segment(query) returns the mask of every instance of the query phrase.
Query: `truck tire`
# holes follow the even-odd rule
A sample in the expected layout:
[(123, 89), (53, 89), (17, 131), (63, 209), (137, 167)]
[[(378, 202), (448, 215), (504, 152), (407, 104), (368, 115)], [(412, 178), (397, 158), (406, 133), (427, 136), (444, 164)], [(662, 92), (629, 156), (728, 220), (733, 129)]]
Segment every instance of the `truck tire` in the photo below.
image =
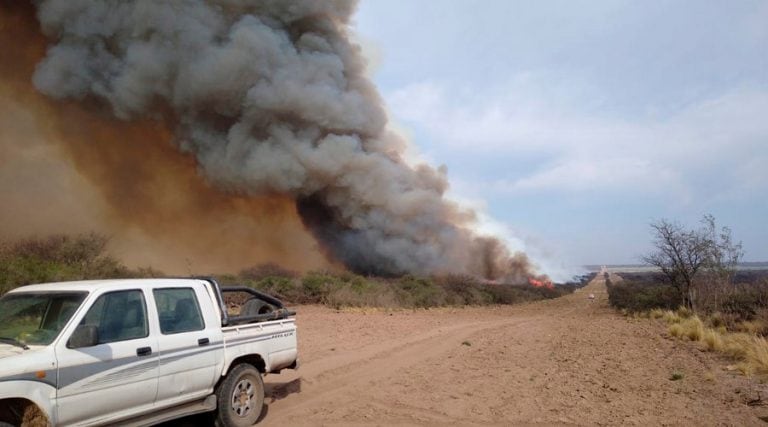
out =
[(246, 316), (251, 316), (269, 313), (275, 309), (271, 305), (265, 302), (255, 298), (251, 298), (244, 305), (241, 311), (241, 315)]
[(231, 369), (217, 390), (217, 403), (218, 409), (216, 421), (216, 425), (222, 427), (241, 427), (252, 426), (260, 417), (264, 401), (264, 384), (260, 373), (253, 365), (242, 363)]

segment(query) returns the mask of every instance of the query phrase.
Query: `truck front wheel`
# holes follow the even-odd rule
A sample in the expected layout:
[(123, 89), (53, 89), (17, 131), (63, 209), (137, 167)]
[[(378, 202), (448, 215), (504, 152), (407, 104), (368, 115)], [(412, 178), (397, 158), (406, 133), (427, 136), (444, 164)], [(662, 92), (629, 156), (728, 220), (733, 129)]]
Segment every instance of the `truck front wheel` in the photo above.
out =
[(218, 408), (217, 425), (224, 427), (243, 427), (253, 425), (260, 417), (264, 401), (264, 386), (260, 372), (250, 364), (243, 363), (234, 367), (227, 375), (217, 390), (217, 404)]

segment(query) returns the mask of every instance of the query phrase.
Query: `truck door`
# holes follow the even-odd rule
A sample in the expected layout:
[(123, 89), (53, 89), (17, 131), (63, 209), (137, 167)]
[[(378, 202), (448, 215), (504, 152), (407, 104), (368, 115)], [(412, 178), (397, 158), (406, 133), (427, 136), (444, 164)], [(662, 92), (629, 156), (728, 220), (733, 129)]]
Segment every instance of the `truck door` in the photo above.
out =
[(157, 335), (150, 333), (146, 302), (143, 291), (137, 289), (108, 292), (99, 296), (79, 321), (79, 325), (95, 328), (97, 341), (93, 345), (71, 349), (70, 337), (57, 344), (56, 353), (58, 361), (58, 378), (57, 407), (59, 424), (106, 421), (124, 415), (131, 415), (151, 408), (157, 392), (158, 358)]
[(214, 313), (211, 300), (201, 289), (190, 287), (163, 287), (153, 289), (153, 296), (159, 318), (161, 337), (159, 342), (160, 348), (159, 384), (156, 406), (164, 406), (210, 395), (219, 376), (217, 355), (222, 352), (222, 334), (220, 325), (210, 320), (210, 314)]

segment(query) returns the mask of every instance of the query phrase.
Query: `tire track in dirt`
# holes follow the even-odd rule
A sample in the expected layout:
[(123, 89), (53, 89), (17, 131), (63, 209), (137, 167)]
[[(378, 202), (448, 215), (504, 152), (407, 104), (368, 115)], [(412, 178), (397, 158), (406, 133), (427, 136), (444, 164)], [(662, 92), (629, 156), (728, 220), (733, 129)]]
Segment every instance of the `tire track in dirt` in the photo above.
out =
[[(338, 311), (320, 307), (298, 307), (300, 355), (304, 364), (299, 371), (267, 376), (267, 407), (260, 425), (607, 425), (761, 425), (760, 410), (744, 404), (757, 392), (768, 393), (765, 386), (722, 370), (723, 361), (689, 344), (666, 338), (663, 325), (649, 321), (624, 318), (608, 307), (604, 276), (599, 275), (588, 286), (574, 294), (554, 300), (514, 306), (384, 312)], [(682, 381), (669, 381), (670, 372), (684, 368), (686, 376)], [(614, 284), (621, 280), (619, 276), (609, 275)], [(594, 302), (586, 297), (595, 294)]]
[[(532, 318), (479, 321), (451, 325), (414, 336), (371, 346), (360, 351), (311, 362), (300, 368), (301, 394), (269, 403), (269, 415), (264, 421), (263, 426), (271, 425), (271, 421), (277, 421), (309, 409), (340, 401), (339, 396), (347, 394), (346, 402), (355, 399), (356, 391), (386, 378), (399, 371), (428, 362), (461, 345), (463, 341), (478, 333), (498, 328), (521, 326), (536, 319)], [(280, 389), (286, 385), (271, 385), (267, 393), (281, 395), (286, 392)], [(439, 422), (447, 422), (452, 418), (440, 416)]]

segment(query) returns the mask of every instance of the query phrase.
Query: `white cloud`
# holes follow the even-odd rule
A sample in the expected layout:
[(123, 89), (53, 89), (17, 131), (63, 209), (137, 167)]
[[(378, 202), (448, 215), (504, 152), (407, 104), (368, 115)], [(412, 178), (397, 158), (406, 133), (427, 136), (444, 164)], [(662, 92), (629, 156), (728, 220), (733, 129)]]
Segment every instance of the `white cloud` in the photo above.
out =
[(588, 94), (583, 87), (571, 91), (565, 83), (558, 90), (545, 89), (541, 81), (527, 74), (490, 94), (457, 90), (429, 82), (412, 85), (396, 91), (387, 98), (396, 120), (418, 129), (440, 144), (437, 151), (472, 154), (483, 153), (507, 157), (513, 161), (520, 156), (537, 155), (538, 159), (524, 176), (513, 174), (484, 182), (494, 190), (504, 193), (522, 193), (541, 190), (573, 192), (613, 190), (666, 194), (678, 201), (694, 201), (697, 195), (709, 197), (734, 197), (744, 193), (744, 187), (765, 192), (767, 187), (764, 163), (754, 161), (768, 157), (768, 122), (764, 113), (768, 110), (768, 89), (742, 88), (686, 106), (664, 116), (652, 115), (635, 116), (630, 119), (607, 113), (588, 100), (599, 98)]
[(550, 167), (545, 167), (539, 172), (512, 182), (501, 180), (496, 183), (497, 188), (512, 191), (530, 191), (554, 189), (573, 191), (585, 191), (610, 188), (619, 190), (634, 186), (638, 183), (644, 183), (652, 188), (663, 186), (668, 187), (677, 185), (680, 178), (676, 171), (667, 169), (657, 169), (647, 160), (628, 158), (604, 157), (596, 153), (594, 157), (568, 159)]

